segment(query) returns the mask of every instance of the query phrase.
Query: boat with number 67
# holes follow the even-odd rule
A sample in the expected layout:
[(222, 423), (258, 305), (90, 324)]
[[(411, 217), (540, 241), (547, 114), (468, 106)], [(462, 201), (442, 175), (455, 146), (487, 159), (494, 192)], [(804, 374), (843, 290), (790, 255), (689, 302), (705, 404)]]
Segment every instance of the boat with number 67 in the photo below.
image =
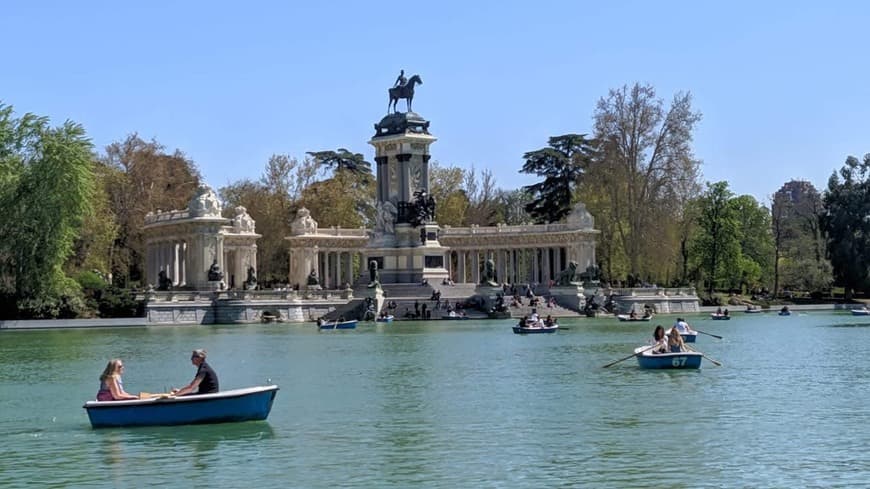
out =
[(703, 356), (700, 352), (688, 351), (673, 353), (653, 353), (649, 346), (641, 347), (635, 349), (635, 354), (640, 368), (647, 369), (699, 369)]

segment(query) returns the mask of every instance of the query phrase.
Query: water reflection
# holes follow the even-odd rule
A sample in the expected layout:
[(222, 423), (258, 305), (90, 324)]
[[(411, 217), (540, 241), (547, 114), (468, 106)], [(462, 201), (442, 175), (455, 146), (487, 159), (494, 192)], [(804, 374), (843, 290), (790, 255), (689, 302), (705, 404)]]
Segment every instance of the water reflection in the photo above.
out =
[(100, 453), (101, 457), (111, 469), (113, 480), (119, 481), (129, 478), (136, 462), (145, 457), (151, 466), (165, 467), (169, 465), (176, 465), (181, 462), (191, 464), (193, 468), (200, 469), (211, 467), (222, 458), (257, 443), (275, 438), (275, 434), (268, 422), (246, 422), (207, 425), (146, 427), (120, 429), (96, 430), (95, 434), (100, 438), (101, 446)]

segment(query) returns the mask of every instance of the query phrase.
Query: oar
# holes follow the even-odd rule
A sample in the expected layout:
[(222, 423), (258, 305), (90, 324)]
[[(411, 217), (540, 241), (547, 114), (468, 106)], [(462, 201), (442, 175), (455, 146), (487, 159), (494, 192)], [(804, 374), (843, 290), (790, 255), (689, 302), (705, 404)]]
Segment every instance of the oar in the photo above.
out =
[(723, 339), (723, 337), (718, 335), (707, 333), (703, 331), (695, 329), (698, 333), (701, 333), (706, 335), (711, 336), (718, 339)]
[(684, 345), (687, 349), (693, 352), (699, 353), (703, 356), (702, 357), (708, 360), (717, 366), (722, 366), (722, 363), (719, 362), (709, 357), (705, 354), (694, 349), (687, 345)]
[(607, 368), (611, 366), (636, 356), (639, 354), (649, 350), (653, 348), (658, 345), (651, 345), (637, 352), (625, 357), (605, 365), (601, 368)]

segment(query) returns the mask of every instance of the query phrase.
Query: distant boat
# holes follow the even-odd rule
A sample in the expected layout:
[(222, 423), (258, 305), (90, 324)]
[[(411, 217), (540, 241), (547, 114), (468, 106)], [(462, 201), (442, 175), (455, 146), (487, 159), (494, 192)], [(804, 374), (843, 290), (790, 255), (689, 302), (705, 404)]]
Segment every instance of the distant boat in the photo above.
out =
[(554, 333), (559, 327), (557, 324), (552, 326), (547, 327), (531, 326), (527, 322), (526, 326), (521, 326), (517, 325), (513, 327), (513, 332), (516, 334), (539, 334)]
[(88, 401), (84, 405), (93, 428), (114, 427), (177, 425), (234, 422), (266, 419), (270, 412), (274, 399), (279, 388), (275, 385), (271, 385), (223, 391), (217, 393), (176, 397), (165, 395), (144, 399), (116, 401)]
[(385, 316), (381, 316), (376, 319), (376, 322), (388, 323), (392, 323), (394, 319), (394, 315), (389, 315)]
[(760, 308), (751, 308), (753, 309), (748, 308), (743, 312), (751, 314), (754, 313), (760, 313), (764, 312), (764, 310)]
[(635, 348), (635, 354), (640, 368), (647, 369), (699, 369), (703, 356), (700, 352), (659, 353), (652, 353), (649, 346)]
[(789, 310), (787, 306), (785, 306), (779, 311), (778, 315), (783, 316), (789, 316), (791, 315), (791, 311)]
[(719, 313), (712, 313), (711, 315), (711, 319), (716, 320), (729, 320), (731, 319), (730, 315)]
[(322, 330), (343, 329), (355, 329), (357, 325), (357, 320), (350, 320), (348, 321), (325, 321), (318, 323), (318, 329)]
[(617, 318), (621, 321), (629, 322), (642, 321), (651, 321), (653, 317), (652, 315), (640, 317), (633, 317), (633, 318), (629, 315), (618, 315)]

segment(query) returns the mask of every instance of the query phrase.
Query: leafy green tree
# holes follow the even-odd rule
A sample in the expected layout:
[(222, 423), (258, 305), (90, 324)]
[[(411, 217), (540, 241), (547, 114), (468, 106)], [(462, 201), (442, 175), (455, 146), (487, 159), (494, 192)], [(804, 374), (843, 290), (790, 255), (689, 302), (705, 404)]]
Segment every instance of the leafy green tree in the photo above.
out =
[(465, 225), (470, 203), (467, 195), (463, 187), (463, 182), (465, 178), (465, 172), (461, 168), (449, 166), (443, 166), (437, 162), (431, 162), (429, 168), (430, 172), (429, 179), (429, 192), (435, 199), (437, 203), (437, 220), (440, 225), (459, 226)]
[(773, 240), (770, 214), (767, 208), (757, 202), (754, 197), (747, 195), (742, 195), (731, 200), (738, 226), (737, 234), (741, 252), (741, 258), (739, 265), (731, 276), (730, 287), (750, 289), (760, 287), (772, 274)]
[[(17, 302), (17, 314), (23, 317), (74, 317), (84, 306), (79, 285), (64, 273), (63, 265), (70, 256), (85, 217), (89, 213), (95, 184), (92, 168), (91, 144), (81, 126), (69, 121), (57, 127), (50, 127), (47, 118), (26, 114), (20, 118), (14, 118), (12, 107), (0, 104), (0, 206), (4, 211), (4, 218), (0, 223), (0, 255), (2, 259), (2, 290), (7, 302)], [(15, 308), (2, 307), (6, 314), (16, 314)]]
[(839, 171), (832, 174), (828, 181), (827, 191), (823, 198), (824, 211), (821, 218), (821, 227), (828, 237), (827, 248), (836, 281), (844, 286), (846, 299), (851, 300), (854, 290), (865, 290), (868, 284), (868, 267), (870, 263), (870, 212), (870, 153), (861, 160), (849, 155), (844, 165)]
[(544, 177), (544, 181), (522, 188), (533, 197), (525, 209), (537, 223), (558, 222), (570, 212), (575, 190), (584, 172), (597, 157), (597, 141), (587, 138), (585, 134), (566, 134), (566, 135), (551, 137), (548, 142), (550, 146), (524, 154), (525, 162), (520, 172)]
[(731, 201), (733, 195), (729, 189), (726, 181), (706, 185), (707, 189), (699, 199), (698, 225), (692, 247), (692, 254), (698, 261), (700, 269), (706, 282), (708, 295), (712, 296), (714, 290), (718, 283), (727, 277), (729, 270), (739, 266), (741, 255), (739, 237), (739, 225), (733, 203)]

